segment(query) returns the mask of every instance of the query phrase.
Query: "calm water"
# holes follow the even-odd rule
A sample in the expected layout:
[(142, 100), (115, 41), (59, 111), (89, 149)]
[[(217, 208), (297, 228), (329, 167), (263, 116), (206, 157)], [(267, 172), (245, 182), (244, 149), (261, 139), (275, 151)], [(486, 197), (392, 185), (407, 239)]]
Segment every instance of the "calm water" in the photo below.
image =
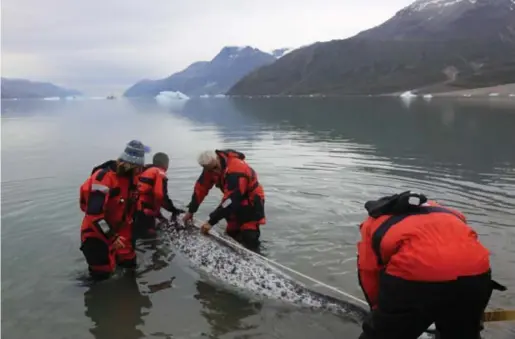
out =
[[(161, 240), (140, 243), (138, 254), (140, 265), (136, 281), (123, 277), (93, 287), (85, 283), (86, 267), (79, 248), (80, 211), (78, 207), (78, 189), (95, 165), (119, 155), (128, 140), (138, 138), (157, 151), (168, 152), (172, 159), (169, 175), (171, 197), (180, 205), (188, 203), (193, 183), (200, 171), (195, 155), (203, 149), (229, 147), (244, 151), (266, 189), (268, 222), (262, 232), (268, 257), (362, 298), (355, 274), (355, 244), (358, 238), (357, 226), (365, 216), (363, 205), (366, 200), (408, 189), (418, 190), (465, 213), (485, 244), (491, 249), (494, 277), (511, 288), (504, 293), (495, 292), (490, 307), (515, 308), (515, 105), (497, 106), (470, 102), (416, 102), (407, 107), (395, 98), (338, 100), (318, 99), (217, 99), (190, 101), (184, 106), (167, 107), (152, 101), (2, 101), (2, 333), (5, 338), (306, 338), (357, 338), (361, 330), (355, 325), (339, 317), (236, 294), (215, 285), (193, 270)], [(514, 338), (513, 323), (487, 324), (486, 338)], [(197, 216), (205, 218), (220, 199), (219, 191), (212, 191)]]

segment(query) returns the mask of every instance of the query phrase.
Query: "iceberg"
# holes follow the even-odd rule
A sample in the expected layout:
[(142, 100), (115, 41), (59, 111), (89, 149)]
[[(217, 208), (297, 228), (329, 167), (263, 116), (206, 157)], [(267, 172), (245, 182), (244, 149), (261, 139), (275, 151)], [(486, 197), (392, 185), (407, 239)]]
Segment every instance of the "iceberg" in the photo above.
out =
[(181, 92), (177, 91), (178, 92), (172, 91), (162, 91), (157, 95), (154, 97), (158, 100), (187, 100), (190, 98), (189, 97)]
[(411, 91), (407, 91), (403, 93), (399, 96), (402, 98), (413, 98), (418, 96)]
[(399, 96), (401, 99), (404, 105), (409, 108), (411, 104), (411, 102), (417, 98), (417, 95), (415, 94), (411, 91), (406, 91)]
[(158, 104), (164, 106), (168, 107), (179, 108), (183, 107), (190, 98), (186, 95), (181, 92), (177, 91), (178, 92), (170, 91), (161, 91), (158, 95), (154, 96)]

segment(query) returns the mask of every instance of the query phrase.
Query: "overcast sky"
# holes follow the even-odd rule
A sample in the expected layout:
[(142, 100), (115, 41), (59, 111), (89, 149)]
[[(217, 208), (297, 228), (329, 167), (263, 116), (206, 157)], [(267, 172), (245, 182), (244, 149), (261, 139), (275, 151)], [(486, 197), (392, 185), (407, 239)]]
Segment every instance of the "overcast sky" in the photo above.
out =
[(137, 81), (144, 78), (161, 78), (180, 70), (195, 61), (212, 59), (224, 45), (249, 45), (266, 51), (282, 47), (297, 47), (319, 41), (345, 38), (383, 22), (412, 1), (406, 0), (166, 0), (2, 0), (2, 76), (48, 81), (64, 86), (71, 87), (92, 95), (118, 94)]

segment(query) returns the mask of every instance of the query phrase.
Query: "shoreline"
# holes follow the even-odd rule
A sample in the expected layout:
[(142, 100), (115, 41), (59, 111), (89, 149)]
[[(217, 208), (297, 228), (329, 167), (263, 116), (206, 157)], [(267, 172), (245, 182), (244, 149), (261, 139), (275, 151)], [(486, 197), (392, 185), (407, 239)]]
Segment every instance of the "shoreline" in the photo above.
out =
[(324, 94), (320, 93), (291, 95), (286, 94), (276, 95), (272, 94), (250, 95), (226, 95), (227, 98), (301, 98), (334, 98), (357, 97), (424, 97), (428, 98), (433, 97), (440, 97), (459, 98), (463, 97), (486, 98), (492, 99), (496, 98), (511, 99), (515, 99), (515, 83), (510, 83), (506, 84), (493, 86), (456, 90), (446, 85), (435, 85), (417, 89), (390, 93), (376, 94)]
[[(320, 93), (304, 94), (284, 94), (238, 95), (211, 95), (193, 96), (188, 99), (217, 98), (314, 98), (334, 98), (357, 97), (392, 97), (411, 98), (419, 97), (430, 98), (434, 97), (461, 98), (467, 98), (471, 97), (476, 98), (490, 98), (488, 99), (501, 98), (505, 99), (507, 98), (515, 100), (515, 83), (510, 83), (496, 86), (465, 89), (459, 90), (454, 90), (446, 85), (435, 85), (417, 89), (390, 93), (376, 94), (324, 94)], [(42, 100), (49, 101), (53, 100), (57, 101), (74, 100), (111, 100), (117, 98), (107, 97), (91, 97), (59, 98), (55, 97), (49, 98), (33, 98), (2, 98), (2, 101), (31, 100)], [(130, 97), (128, 98), (123, 96), (118, 99), (133, 99)], [(143, 99), (148, 97), (139, 97)]]
[(410, 97), (425, 97), (469, 97), (500, 98), (511, 98), (515, 99), (515, 83), (511, 83), (507, 84), (494, 86), (458, 90), (438, 91), (432, 92), (429, 88), (388, 94), (384, 96), (397, 96), (401, 97), (404, 95)]

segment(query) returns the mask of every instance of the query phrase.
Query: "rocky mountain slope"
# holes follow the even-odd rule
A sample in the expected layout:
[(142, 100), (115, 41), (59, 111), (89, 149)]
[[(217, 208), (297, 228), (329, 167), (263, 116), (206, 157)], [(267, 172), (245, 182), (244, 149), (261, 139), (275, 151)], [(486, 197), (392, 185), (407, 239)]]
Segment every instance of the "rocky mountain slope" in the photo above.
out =
[(294, 51), (286, 55), (273, 64), (265, 66), (249, 74), (232, 87), (228, 93), (233, 95), (294, 94), (326, 94), (331, 95), (354, 94), (377, 94), (431, 87), (437, 85), (441, 89), (458, 89), (480, 87), (515, 82), (515, 0), (418, 0), (396, 13), (394, 17), (378, 26), (362, 32), (348, 39), (317, 43)]
[[(252, 71), (262, 66), (275, 62), (277, 57), (254, 48), (248, 46), (244, 47), (225, 47), (210, 61), (195, 62), (182, 71), (160, 80), (144, 80), (137, 83), (127, 90), (123, 95), (127, 97), (154, 96), (163, 91), (179, 91), (189, 96), (223, 94), (239, 80)], [(281, 55), (285, 51), (277, 51), (277, 55)]]

